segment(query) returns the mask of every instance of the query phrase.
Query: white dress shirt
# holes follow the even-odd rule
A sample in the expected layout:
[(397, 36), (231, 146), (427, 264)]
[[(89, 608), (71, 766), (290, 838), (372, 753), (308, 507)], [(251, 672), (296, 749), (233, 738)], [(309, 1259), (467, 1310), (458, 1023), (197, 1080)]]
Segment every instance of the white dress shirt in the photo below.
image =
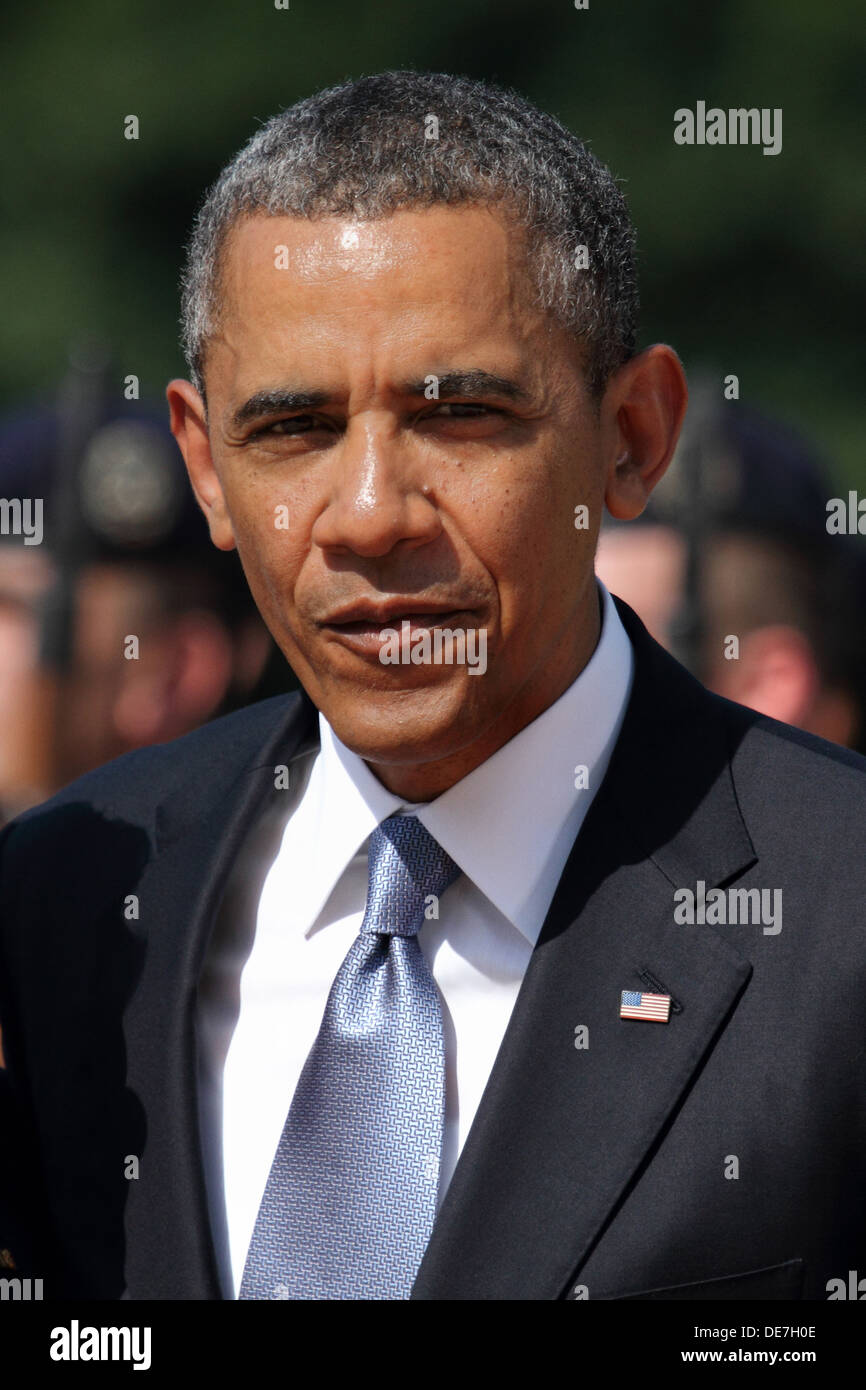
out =
[[(320, 747), (294, 763), (281, 843), (263, 884), (252, 946), (244, 965), (241, 950), (226, 932), (215, 933), (203, 971), (198, 1010), (201, 1125), (209, 1205), (225, 1297), (236, 1297), (259, 1206), (297, 1081), (318, 1031), (330, 988), (362, 922), (367, 886), (367, 847), (370, 834), (383, 819), (398, 812), (415, 814), (463, 871), (441, 898), (439, 919), (424, 922), (417, 939), (439, 989), (445, 1034), (446, 1112), (439, 1200), (441, 1204), (501, 1044), (524, 974), (572, 845), (604, 775), (625, 714), (633, 672), (633, 650), (608, 592), (601, 583), (602, 633), (590, 661), (561, 697), (474, 771), (429, 803), (413, 806), (387, 790), (358, 756), (346, 748), (320, 714)], [(582, 764), (589, 778), (575, 774)]]

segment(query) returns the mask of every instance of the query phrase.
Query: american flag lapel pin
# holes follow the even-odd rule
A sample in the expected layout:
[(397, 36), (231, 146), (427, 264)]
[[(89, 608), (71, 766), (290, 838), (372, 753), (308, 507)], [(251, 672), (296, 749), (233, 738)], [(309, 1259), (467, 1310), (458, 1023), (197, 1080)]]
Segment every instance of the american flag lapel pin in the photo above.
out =
[(630, 991), (623, 990), (621, 994), (620, 1019), (634, 1019), (668, 1023), (672, 996), (666, 994)]

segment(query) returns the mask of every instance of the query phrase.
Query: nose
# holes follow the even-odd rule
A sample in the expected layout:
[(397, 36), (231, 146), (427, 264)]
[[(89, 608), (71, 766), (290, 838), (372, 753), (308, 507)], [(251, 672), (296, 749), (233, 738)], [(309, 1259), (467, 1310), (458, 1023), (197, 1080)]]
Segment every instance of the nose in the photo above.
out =
[(411, 443), (384, 415), (350, 420), (339, 445), (333, 449), (329, 499), (313, 526), (311, 540), (327, 551), (349, 552), (366, 557), (384, 556), (401, 543), (411, 549), (433, 541), (442, 529), (439, 514), (421, 474)]

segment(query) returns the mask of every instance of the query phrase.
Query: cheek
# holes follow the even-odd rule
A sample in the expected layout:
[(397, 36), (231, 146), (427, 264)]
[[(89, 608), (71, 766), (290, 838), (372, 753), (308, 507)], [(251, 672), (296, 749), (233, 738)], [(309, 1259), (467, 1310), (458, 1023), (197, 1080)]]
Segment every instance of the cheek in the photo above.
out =
[(265, 616), (281, 615), (291, 606), (296, 574), (302, 559), (304, 549), (297, 511), (284, 490), (269, 488), (255, 488), (227, 497), (238, 553), (255, 601)]
[[(578, 593), (578, 576), (592, 565), (594, 543), (593, 516), (597, 527), (601, 496), (588, 497), (574, 471), (549, 469), (535, 473), (522, 459), (506, 478), (499, 474), (488, 487), (477, 491), (464, 515), (475, 552), (493, 578), (499, 592), (504, 625), (512, 626), (523, 620), (535, 619), (548, 603), (558, 601), (558, 596)], [(576, 506), (588, 505), (590, 530), (576, 528)]]
[(521, 455), (512, 458), (500, 460), (495, 467), (484, 466), (472, 458), (451, 460), (449, 475), (439, 478), (436, 493), (444, 508), (454, 519), (460, 531), (480, 558), (500, 561), (520, 553), (524, 545), (548, 525), (550, 504), (543, 485), (534, 482), (532, 461)]

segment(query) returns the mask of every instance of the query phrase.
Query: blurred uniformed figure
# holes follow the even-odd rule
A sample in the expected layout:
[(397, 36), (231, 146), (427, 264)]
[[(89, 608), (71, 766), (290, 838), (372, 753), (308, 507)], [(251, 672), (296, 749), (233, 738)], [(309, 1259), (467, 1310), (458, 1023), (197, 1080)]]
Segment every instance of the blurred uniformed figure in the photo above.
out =
[(133, 747), (174, 738), (235, 707), (290, 686), (293, 680), (254, 607), (236, 555), (213, 548), (165, 417), (165, 407), (124, 401), (116, 386), (107, 392), (105, 365), (85, 358), (73, 363), (56, 404), (0, 420), (0, 500), (29, 499), (42, 501), (43, 537), (38, 545), (12, 532), (16, 508), (2, 510), (7, 534), (0, 535), (0, 824), (84, 772)]
[(786, 427), (738, 401), (724, 401), (718, 386), (699, 381), (694, 389), (685, 428), (673, 462), (639, 521), (625, 526), (605, 518), (595, 566), (602, 581), (636, 610), (654, 636), (714, 691), (765, 714), (866, 753), (866, 658), (862, 620), (866, 568), (862, 538), (827, 534), (827, 501), (836, 494), (809, 445)]

